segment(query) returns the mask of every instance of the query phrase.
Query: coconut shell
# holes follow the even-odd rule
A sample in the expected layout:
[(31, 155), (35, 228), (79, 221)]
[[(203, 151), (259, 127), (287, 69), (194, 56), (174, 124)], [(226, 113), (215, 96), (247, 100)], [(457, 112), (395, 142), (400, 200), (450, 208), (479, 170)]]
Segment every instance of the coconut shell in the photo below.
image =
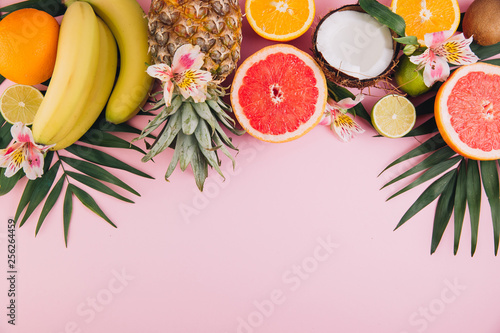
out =
[[(349, 10), (366, 13), (361, 7), (360, 5), (346, 5), (330, 12), (323, 16), (316, 26), (313, 33), (312, 42), (313, 47), (312, 51), (315, 59), (319, 64), (328, 80), (341, 86), (360, 89), (376, 85), (380, 81), (387, 81), (394, 70), (398, 62), (399, 44), (393, 40), (393, 44), (394, 54), (391, 62), (387, 68), (382, 73), (376, 77), (367, 79), (360, 79), (347, 74), (330, 65), (325, 59), (321, 52), (318, 51), (317, 46), (317, 36), (319, 28), (324, 21), (331, 15), (337, 12)], [(396, 33), (391, 30), (392, 37), (398, 37)]]

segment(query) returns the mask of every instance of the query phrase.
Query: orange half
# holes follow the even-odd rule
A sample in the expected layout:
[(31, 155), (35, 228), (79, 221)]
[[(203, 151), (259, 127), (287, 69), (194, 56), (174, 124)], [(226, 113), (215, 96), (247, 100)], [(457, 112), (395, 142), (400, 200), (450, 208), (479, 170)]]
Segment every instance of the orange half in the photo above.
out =
[(267, 39), (275, 41), (288, 41), (297, 38), (306, 32), (312, 24), (315, 13), (315, 7), (314, 0), (246, 0), (245, 9), (247, 18), (250, 25), (257, 34)]
[(406, 26), (405, 32), (407, 36), (416, 36), (422, 45), (424, 42), (424, 37), (426, 33), (430, 33), (449, 30), (456, 31), (460, 22), (460, 9), (457, 0), (393, 0), (391, 6), (392, 11), (401, 16), (405, 20)]

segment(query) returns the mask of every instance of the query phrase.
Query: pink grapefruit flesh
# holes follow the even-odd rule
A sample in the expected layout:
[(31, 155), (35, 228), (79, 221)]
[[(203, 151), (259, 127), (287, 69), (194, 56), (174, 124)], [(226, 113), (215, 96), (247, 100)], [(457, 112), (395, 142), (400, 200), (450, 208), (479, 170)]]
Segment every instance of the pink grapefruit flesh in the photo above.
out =
[(234, 78), (231, 93), (231, 101), (236, 117), (244, 129), (253, 136), (261, 140), (271, 142), (284, 142), (296, 139), (306, 133), (319, 123), (324, 112), (327, 96), (326, 80), (321, 70), (314, 60), (306, 53), (292, 46), (283, 44), (278, 44), (264, 48), (247, 58), (237, 71)]
[(435, 108), (435, 115), (438, 128), (446, 143), (460, 155), (477, 160), (494, 160), (500, 158), (500, 66), (483, 63), (476, 63), (471, 65), (463, 66), (456, 70), (441, 87), (436, 97)]

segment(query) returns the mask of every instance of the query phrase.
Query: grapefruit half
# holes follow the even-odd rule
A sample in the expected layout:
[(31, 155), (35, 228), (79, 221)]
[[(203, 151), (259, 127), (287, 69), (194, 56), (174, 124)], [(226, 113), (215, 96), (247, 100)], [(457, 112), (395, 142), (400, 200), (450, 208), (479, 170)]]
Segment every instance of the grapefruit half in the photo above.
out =
[(325, 76), (319, 66), (310, 55), (290, 45), (282, 44), (276, 44), (259, 50), (244, 61), (236, 72), (231, 89), (231, 102), (235, 114), (242, 127), (251, 135), (261, 140), (269, 142), (284, 142), (296, 139), (305, 134), (319, 123), (324, 112), (327, 98), (327, 88)]
[(440, 88), (437, 94), (435, 104), (435, 118), (440, 133), (447, 144), (460, 155), (477, 160), (495, 160), (500, 158), (500, 66), (479, 62), (474, 64), (459, 67)]

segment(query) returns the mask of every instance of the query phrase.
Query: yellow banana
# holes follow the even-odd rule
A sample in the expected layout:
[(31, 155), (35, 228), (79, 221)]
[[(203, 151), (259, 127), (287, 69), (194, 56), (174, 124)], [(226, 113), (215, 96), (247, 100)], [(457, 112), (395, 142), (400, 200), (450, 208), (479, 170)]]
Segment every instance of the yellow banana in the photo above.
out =
[(53, 144), (67, 135), (77, 121), (86, 103), (95, 78), (99, 56), (99, 28), (97, 18), (91, 6), (83, 2), (74, 2), (67, 10), (61, 23), (55, 67), (48, 89), (34, 120), (33, 127), (33, 135), (36, 142), (42, 144)]
[(56, 143), (52, 150), (57, 150), (66, 148), (75, 142), (86, 133), (96, 120), (105, 106), (111, 93), (115, 79), (117, 67), (118, 53), (115, 39), (107, 26), (102, 20), (98, 18), (100, 37), (99, 59), (97, 71), (91, 91), (83, 111), (80, 115), (76, 123), (67, 136)]
[[(136, 0), (80, 0), (91, 4), (98, 16), (102, 18), (111, 30), (118, 44), (120, 55), (120, 70), (118, 78), (106, 108), (106, 120), (116, 124), (124, 122), (135, 116), (147, 100), (154, 79), (146, 73), (147, 65), (152, 62), (148, 50), (148, 31), (147, 20), (142, 9)], [(75, 0), (65, 0), (65, 5), (71, 5)]]

